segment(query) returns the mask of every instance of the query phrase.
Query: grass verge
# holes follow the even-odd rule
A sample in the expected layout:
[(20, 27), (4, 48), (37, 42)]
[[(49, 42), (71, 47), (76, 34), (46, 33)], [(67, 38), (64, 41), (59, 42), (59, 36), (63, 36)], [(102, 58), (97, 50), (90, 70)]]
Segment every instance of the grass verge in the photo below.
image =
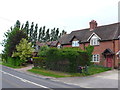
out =
[(90, 66), (88, 69), (89, 74), (88, 72), (88, 74), (84, 73), (66, 73), (55, 71), (48, 70), (37, 68), (33, 68), (29, 70), (28, 71), (33, 73), (42, 75), (47, 76), (58, 78), (65, 77), (70, 77), (83, 76), (87, 76), (99, 73), (104, 72), (110, 70), (111, 70), (111, 68), (107, 68), (98, 66)]
[(21, 68), (25, 66), (15, 66), (5, 63), (0, 63), (3, 65), (9, 67), (14, 68), (18, 69), (16, 68)]
[(70, 77), (71, 75), (65, 73), (54, 71), (42, 69), (37, 68), (33, 68), (29, 70), (28, 71), (33, 73), (42, 75), (47, 76), (58, 78), (66, 77)]
[(2, 65), (2, 62), (0, 62), (0, 65)]

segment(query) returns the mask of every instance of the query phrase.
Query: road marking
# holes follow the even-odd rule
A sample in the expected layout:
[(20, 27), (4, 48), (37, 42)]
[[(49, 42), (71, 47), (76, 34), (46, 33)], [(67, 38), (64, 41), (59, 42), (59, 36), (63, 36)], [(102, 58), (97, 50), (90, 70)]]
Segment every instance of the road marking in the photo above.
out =
[(18, 79), (24, 82), (27, 82), (35, 85), (40, 87), (49, 89), (50, 90), (54, 90), (50, 88), (39, 84), (33, 82), (19, 77), (14, 75), (1, 70), (0, 71), (1, 72), (5, 74), (9, 75)]

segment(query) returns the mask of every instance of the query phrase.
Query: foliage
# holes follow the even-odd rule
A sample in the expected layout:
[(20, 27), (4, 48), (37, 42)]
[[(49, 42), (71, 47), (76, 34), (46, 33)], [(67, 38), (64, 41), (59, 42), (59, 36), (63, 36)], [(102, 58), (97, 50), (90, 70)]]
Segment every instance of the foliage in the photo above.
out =
[(98, 66), (90, 65), (88, 69), (89, 73), (87, 74), (83, 72), (84, 73), (66, 73), (55, 71), (47, 70), (42, 68), (38, 68), (37, 66), (37, 68), (35, 67), (27, 71), (34, 73), (42, 75), (47, 76), (58, 78), (65, 77), (73, 77), (80, 76), (78, 77), (83, 76), (87, 76), (99, 73), (104, 72), (112, 69), (110, 68), (102, 67)]
[(18, 45), (16, 45), (17, 52), (14, 52), (12, 56), (13, 57), (19, 57), (23, 64), (24, 63), (28, 60), (26, 59), (32, 56), (31, 55), (34, 49), (32, 48), (32, 44), (31, 43), (27, 43), (29, 42), (25, 39), (22, 39)]
[(33, 40), (32, 41), (34, 45), (34, 47), (37, 40), (37, 36), (38, 24), (36, 24), (35, 29), (33, 35)]
[(40, 57), (46, 57), (46, 51), (50, 48), (47, 46), (44, 46), (40, 47), (38, 54)]
[(8, 57), (6, 61), (3, 61), (3, 63), (8, 65), (15, 66), (20, 66), (21, 64), (21, 59), (20, 61), (19, 57), (14, 58), (12, 57)]
[(33, 37), (33, 32), (34, 26), (34, 22), (32, 22), (30, 29), (30, 34), (29, 41), (33, 42), (32, 41)]
[(7, 63), (2, 63), (2, 65), (13, 68), (21, 68), (25, 66), (14, 66)]
[(42, 39), (42, 28), (41, 26), (39, 30), (38, 41), (41, 42), (42, 42), (41, 37)]
[[(81, 66), (90, 65), (91, 61), (91, 59), (89, 55), (90, 53), (90, 56), (92, 52), (88, 52), (86, 51), (88, 50), (84, 51), (79, 48), (62, 48), (64, 49), (51, 48), (47, 49), (44, 48), (39, 52), (39, 56), (43, 56), (42, 55), (44, 51), (44, 56), (43, 54), (44, 58), (46, 55), (46, 61), (45, 65), (46, 63), (46, 68), (52, 70), (67, 72), (77, 72), (78, 66)], [(88, 49), (92, 47), (87, 47)]]
[(4, 39), (3, 43), (4, 49), (3, 54), (4, 52), (4, 58), (6, 56), (7, 59), (7, 56), (11, 57), (13, 52), (16, 51), (16, 45), (19, 44), (20, 40), (23, 38), (27, 38), (27, 35), (23, 32), (25, 31), (21, 30), (19, 24), (20, 24), (17, 20), (15, 27), (13, 28), (10, 29), (12, 30), (8, 30), (5, 34), (6, 39)]
[(43, 68), (45, 66), (45, 62), (46, 58), (44, 57), (33, 57), (33, 61), (34, 67), (39, 67)]
[[(92, 53), (94, 49), (94, 47), (90, 45), (86, 47), (85, 48), (85, 49), (89, 57), (89, 61), (93, 60), (92, 59)], [(90, 62), (89, 64), (91, 64)]]

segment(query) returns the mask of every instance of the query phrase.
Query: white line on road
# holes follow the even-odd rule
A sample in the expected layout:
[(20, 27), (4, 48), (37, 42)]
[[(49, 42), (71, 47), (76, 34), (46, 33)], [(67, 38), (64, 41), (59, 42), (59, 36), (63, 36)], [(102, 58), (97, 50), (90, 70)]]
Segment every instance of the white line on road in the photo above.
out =
[(46, 89), (54, 90), (50, 88), (39, 84), (33, 82), (19, 77), (11, 74), (1, 70), (0, 71), (1, 72), (3, 73), (11, 76), (21, 80), (21, 81), (30, 83), (43, 88), (48, 88)]

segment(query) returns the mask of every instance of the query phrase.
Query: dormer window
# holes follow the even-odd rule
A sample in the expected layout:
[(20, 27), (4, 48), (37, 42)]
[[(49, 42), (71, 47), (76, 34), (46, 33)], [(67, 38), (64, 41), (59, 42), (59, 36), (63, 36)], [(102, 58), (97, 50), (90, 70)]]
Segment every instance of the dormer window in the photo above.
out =
[(94, 45), (92, 46), (96, 45), (99, 45), (99, 39), (98, 38), (94, 38), (90, 40), (90, 45)]
[(57, 48), (60, 49), (61, 47), (60, 43), (58, 46), (57, 44)]
[(93, 33), (92, 34), (88, 39), (87, 41), (90, 41), (90, 45), (95, 46), (96, 45), (100, 45), (100, 41), (98, 41), (102, 39), (97, 35), (98, 34)]
[(72, 47), (79, 47), (79, 41), (72, 41)]

